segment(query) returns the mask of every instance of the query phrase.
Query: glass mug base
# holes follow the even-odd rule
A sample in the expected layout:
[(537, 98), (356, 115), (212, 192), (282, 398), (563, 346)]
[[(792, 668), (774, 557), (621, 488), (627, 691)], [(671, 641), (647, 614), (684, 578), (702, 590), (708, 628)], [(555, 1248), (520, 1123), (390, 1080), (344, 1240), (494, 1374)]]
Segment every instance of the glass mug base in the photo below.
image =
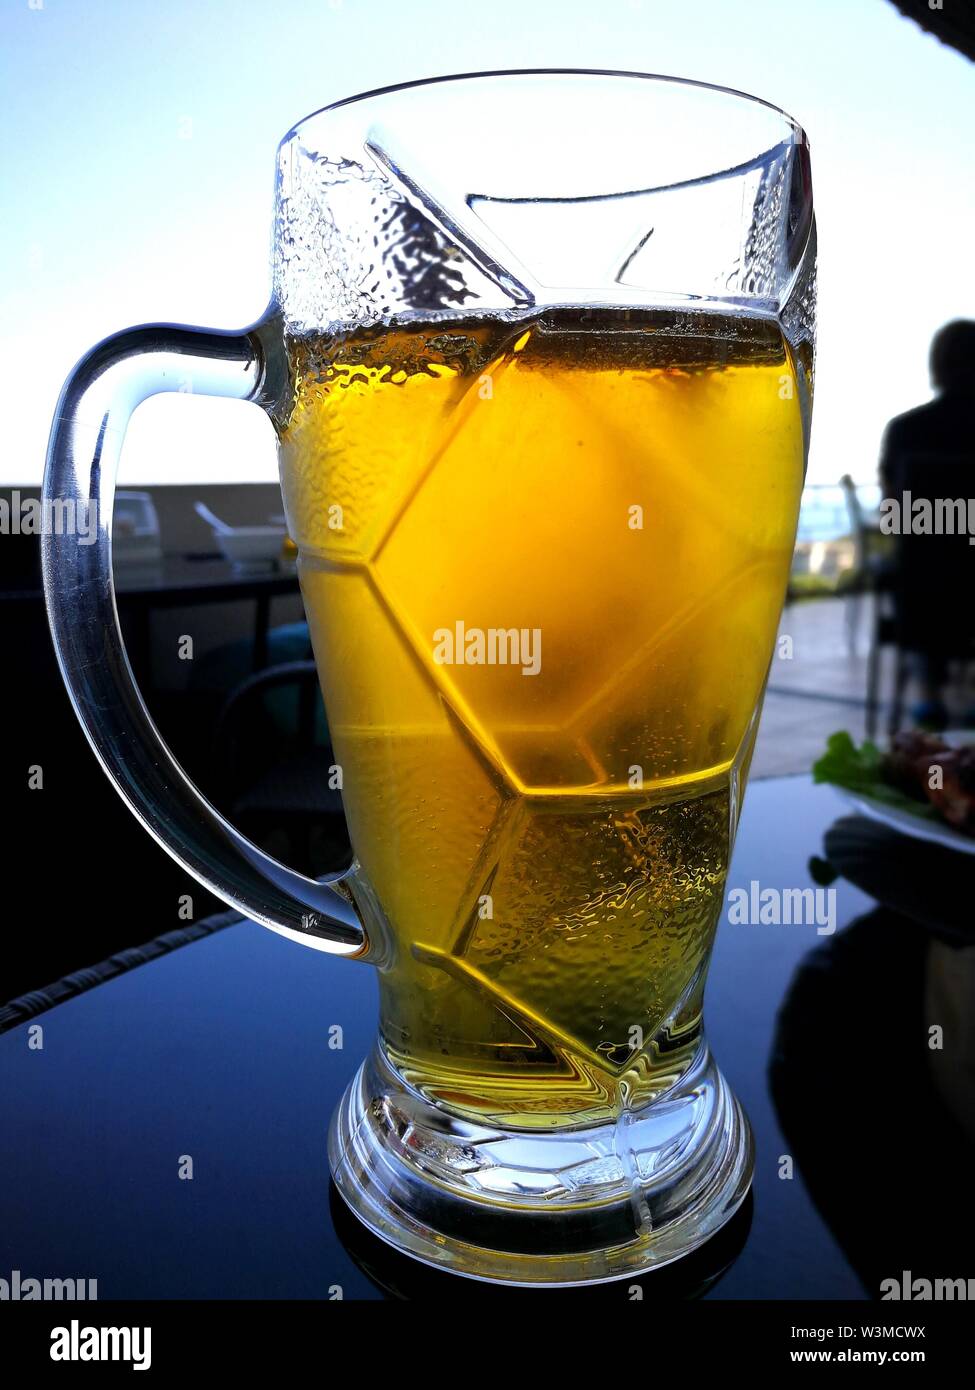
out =
[(749, 1192), (753, 1167), (753, 1141), (747, 1118), (704, 1044), (676, 1087), (638, 1112), (625, 1112), (617, 1122), (556, 1132), (502, 1130), (457, 1118), (425, 1101), (399, 1075), (377, 1045), (357, 1073), (331, 1120), (328, 1143), (329, 1161), (338, 1192), (355, 1215), (380, 1239), (429, 1265), (477, 1280), (524, 1285), (574, 1285), (623, 1279), (672, 1262), (702, 1245), (734, 1215)]

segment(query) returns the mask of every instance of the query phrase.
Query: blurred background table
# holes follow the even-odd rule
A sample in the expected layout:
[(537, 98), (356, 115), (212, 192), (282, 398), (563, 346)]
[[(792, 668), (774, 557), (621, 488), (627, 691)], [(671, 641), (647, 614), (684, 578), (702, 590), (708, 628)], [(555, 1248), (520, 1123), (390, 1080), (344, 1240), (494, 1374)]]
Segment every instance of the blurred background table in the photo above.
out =
[(191, 607), (195, 605), (250, 600), (254, 602), (253, 668), (256, 672), (267, 665), (269, 625), (272, 599), (279, 596), (297, 594), (299, 587), (294, 563), (256, 568), (239, 568), (220, 556), (219, 555), (167, 555), (155, 564), (116, 568), (116, 591), (130, 657), (137, 668), (147, 666), (150, 647), (150, 620), (154, 609)]

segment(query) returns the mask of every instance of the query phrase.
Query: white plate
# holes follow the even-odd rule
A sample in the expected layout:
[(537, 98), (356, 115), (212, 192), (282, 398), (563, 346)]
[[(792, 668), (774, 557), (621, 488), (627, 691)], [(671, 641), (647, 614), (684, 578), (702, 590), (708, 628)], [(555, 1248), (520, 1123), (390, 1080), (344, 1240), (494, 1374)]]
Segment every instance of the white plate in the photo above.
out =
[[(898, 831), (914, 838), (938, 844), (971, 855), (975, 854), (975, 838), (964, 834), (954, 829), (942, 819), (926, 819), (860, 793), (855, 793), (840, 787), (834, 787), (836, 791), (850, 804), (863, 814)], [(941, 735), (949, 745), (959, 747), (975, 742), (975, 734), (967, 731), (949, 731)]]

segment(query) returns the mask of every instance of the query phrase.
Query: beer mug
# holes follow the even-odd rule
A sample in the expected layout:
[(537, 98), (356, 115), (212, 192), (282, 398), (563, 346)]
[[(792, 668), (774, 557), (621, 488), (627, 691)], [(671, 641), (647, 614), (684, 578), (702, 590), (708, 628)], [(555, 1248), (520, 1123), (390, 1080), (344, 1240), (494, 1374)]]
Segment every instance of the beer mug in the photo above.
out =
[[(701, 1025), (705, 978), (790, 563), (805, 465), (812, 390), (815, 240), (807, 140), (795, 121), (765, 102), (717, 87), (635, 73), (515, 71), (436, 79), (370, 93), (315, 112), (286, 135), (278, 148), (271, 304), (259, 323), (237, 333), (158, 324), (120, 332), (90, 351), (66, 382), (51, 438), (44, 493), (96, 510), (97, 543), (49, 534), (43, 555), (48, 611), (63, 675), (90, 742), (134, 814), (187, 870), (236, 909), (294, 941), (378, 968), (381, 1002), (378, 1038), (331, 1122), (328, 1156), (338, 1192), (373, 1233), (416, 1257), (469, 1276), (519, 1283), (569, 1284), (629, 1276), (698, 1247), (734, 1213), (749, 1188), (753, 1150), (747, 1120), (711, 1057)], [(250, 400), (268, 412), (278, 437), (281, 482), (355, 856), (349, 872), (318, 882), (275, 861), (246, 839), (195, 789), (161, 741), (134, 684), (117, 623), (110, 570), (113, 481), (127, 418), (142, 399), (186, 388)]]

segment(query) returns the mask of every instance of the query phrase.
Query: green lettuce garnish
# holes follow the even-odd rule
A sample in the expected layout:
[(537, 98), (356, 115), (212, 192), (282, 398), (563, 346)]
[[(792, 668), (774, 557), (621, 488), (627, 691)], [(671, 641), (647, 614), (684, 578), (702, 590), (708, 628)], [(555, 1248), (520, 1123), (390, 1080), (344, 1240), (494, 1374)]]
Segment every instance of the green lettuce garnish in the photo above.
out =
[(925, 819), (938, 819), (938, 812), (930, 802), (916, 799), (884, 779), (885, 755), (873, 742), (866, 741), (858, 748), (847, 731), (839, 731), (829, 737), (825, 753), (817, 760), (812, 769), (814, 782), (832, 784)]

